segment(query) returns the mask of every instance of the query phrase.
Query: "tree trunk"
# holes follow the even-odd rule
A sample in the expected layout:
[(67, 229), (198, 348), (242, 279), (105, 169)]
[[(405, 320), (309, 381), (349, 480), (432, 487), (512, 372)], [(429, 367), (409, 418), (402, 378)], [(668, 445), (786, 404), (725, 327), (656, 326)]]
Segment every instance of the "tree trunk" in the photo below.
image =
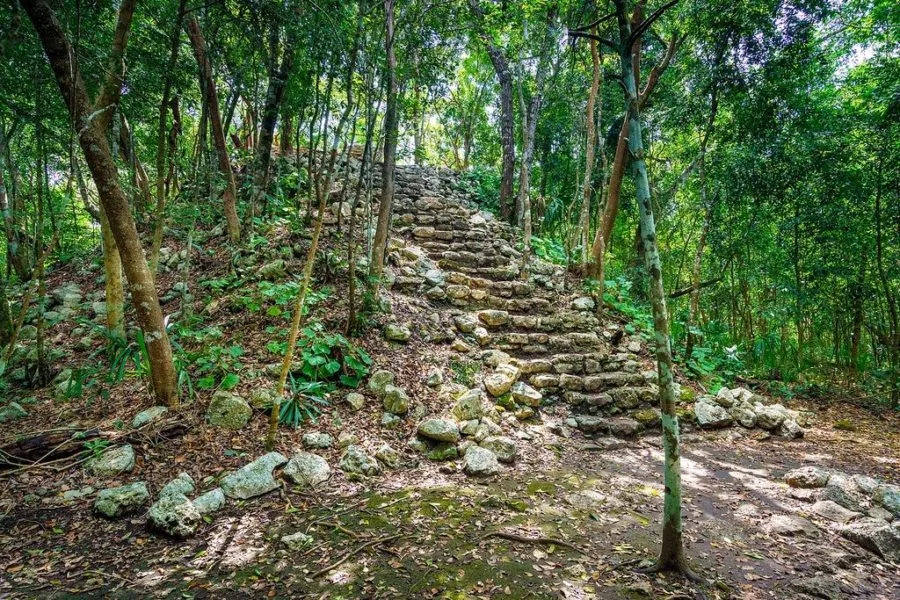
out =
[(237, 242), (240, 238), (240, 226), (236, 206), (236, 191), (234, 179), (225, 139), (214, 81), (211, 66), (207, 57), (205, 40), (196, 18), (192, 17), (187, 22), (187, 32), (193, 46), (195, 55), (200, 71), (200, 75), (204, 85), (202, 92), (209, 108), (209, 120), (217, 153), (219, 171), (225, 182), (225, 189), (223, 195), (223, 203), (229, 237), (232, 242)]
[[(293, 64), (294, 50), (294, 41), (290, 38), (286, 41), (280, 68), (277, 67), (277, 55), (271, 56), (271, 67), (265, 103), (264, 103), (262, 120), (255, 160), (256, 168), (254, 187), (254, 194), (258, 197), (265, 195), (268, 185), (268, 175), (275, 130), (278, 116), (283, 102), (290, 72)], [(278, 44), (276, 40), (273, 50), (277, 50)]]
[(595, 121), (595, 103), (600, 84), (601, 71), (598, 44), (595, 39), (590, 39), (590, 47), (592, 62), (592, 81), (585, 112), (586, 124), (585, 169), (583, 184), (583, 198), (581, 214), (581, 229), (582, 261), (584, 272), (587, 274), (591, 255), (589, 250), (590, 240), (590, 215), (592, 179), (594, 160), (594, 151), (597, 141)]
[(61, 25), (45, 0), (26, 0), (22, 3), (35, 27), (68, 109), (74, 120), (80, 143), (99, 193), (100, 201), (109, 220), (114, 239), (122, 257), (124, 270), (130, 286), (138, 323), (144, 333), (148, 350), (153, 388), (158, 401), (173, 406), (178, 404), (177, 387), (171, 349), (153, 279), (146, 262), (127, 200), (119, 184), (117, 171), (106, 137), (97, 120), (91, 120), (92, 108), (79, 68), (72, 60), (74, 53)]
[(673, 569), (689, 573), (683, 553), (681, 506), (681, 492), (679, 428), (676, 412), (669, 324), (655, 224), (651, 201), (649, 181), (644, 156), (637, 87), (633, 59), (633, 46), (629, 43), (631, 28), (626, 13), (626, 0), (615, 0), (619, 31), (622, 80), (626, 90), (626, 118), (628, 126), (628, 148), (633, 161), (633, 175), (639, 211), (641, 239), (649, 278), (650, 296), (653, 316), (665, 462), (665, 483), (662, 544), (657, 566), (660, 570)]
[(513, 182), (515, 163), (515, 151), (512, 82), (512, 78), (507, 61), (501, 50), (492, 44), (488, 44), (487, 50), (497, 76), (500, 87), (500, 133), (502, 152), (501, 183), (500, 187), (499, 206), (502, 219), (510, 222), (514, 213), (512, 205), (510, 206), (513, 195)]
[(375, 288), (379, 287), (383, 272), (385, 256), (390, 230), (394, 190), (394, 179), (396, 152), (398, 137), (398, 84), (396, 70), (396, 58), (394, 48), (394, 0), (384, 0), (386, 33), (385, 40), (387, 89), (384, 125), (385, 140), (382, 170), (382, 182), (380, 202), (369, 275)]
[(0, 349), (4, 348), (10, 340), (12, 335), (13, 323), (9, 304), (6, 289), (7, 285), (7, 281), (4, 277), (0, 276)]
[(23, 243), (22, 235), (16, 223), (14, 212), (10, 205), (10, 199), (5, 179), (5, 168), (9, 168), (12, 176), (13, 168), (9, 146), (9, 139), (14, 133), (17, 128), (17, 122), (9, 132), (4, 132), (0, 127), (0, 219), (2, 217), (5, 234), (7, 259), (20, 280), (27, 281), (31, 278), (32, 267), (27, 245)]

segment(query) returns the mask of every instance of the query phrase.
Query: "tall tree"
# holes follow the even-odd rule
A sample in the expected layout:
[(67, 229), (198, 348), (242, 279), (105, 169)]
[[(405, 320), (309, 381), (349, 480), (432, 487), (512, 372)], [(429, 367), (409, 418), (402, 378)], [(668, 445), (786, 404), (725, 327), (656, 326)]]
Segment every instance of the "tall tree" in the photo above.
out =
[(121, 256), (124, 270), (128, 281), (139, 326), (143, 331), (148, 353), (153, 387), (158, 402), (174, 406), (179, 402), (171, 348), (152, 275), (146, 262), (129, 205), (118, 179), (118, 173), (101, 122), (93, 117), (98, 107), (109, 106), (101, 102), (98, 106), (90, 101), (79, 67), (72, 59), (75, 54), (62, 26), (45, 0), (24, 0), (22, 4), (36, 31), (75, 126), (79, 142), (99, 193), (99, 197)]

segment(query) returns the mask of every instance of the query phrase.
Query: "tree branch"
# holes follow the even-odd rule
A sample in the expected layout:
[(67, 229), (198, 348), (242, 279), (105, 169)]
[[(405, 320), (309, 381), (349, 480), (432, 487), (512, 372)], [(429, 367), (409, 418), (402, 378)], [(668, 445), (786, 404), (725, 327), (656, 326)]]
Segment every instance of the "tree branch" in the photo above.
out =
[(136, 0), (123, 0), (118, 12), (117, 22), (111, 52), (110, 50), (107, 78), (94, 104), (94, 111), (100, 111), (97, 117), (97, 121), (104, 132), (106, 130), (114, 112), (115, 105), (119, 103), (125, 73), (124, 56), (136, 4)]
[(643, 35), (643, 34), (653, 23), (656, 20), (670, 8), (677, 4), (680, 0), (671, 0), (655, 11), (649, 17), (642, 21), (640, 25), (632, 32), (628, 43), (633, 43)]
[(592, 39), (604, 45), (619, 53), (619, 47), (614, 42), (596, 35), (576, 30), (568, 30), (568, 36), (576, 38), (583, 38)]

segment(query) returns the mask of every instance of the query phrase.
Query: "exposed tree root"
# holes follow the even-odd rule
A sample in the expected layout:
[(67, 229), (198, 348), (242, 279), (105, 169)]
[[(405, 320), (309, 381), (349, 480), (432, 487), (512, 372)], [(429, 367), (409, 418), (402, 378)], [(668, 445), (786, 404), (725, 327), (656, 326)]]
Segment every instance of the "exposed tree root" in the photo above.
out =
[(341, 559), (321, 569), (310, 576), (313, 580), (328, 572), (336, 568), (358, 553), (369, 547), (395, 540), (403, 536), (405, 534), (396, 534), (394, 535), (388, 536), (372, 540), (361, 545), (360, 546), (344, 555)]
[(571, 543), (559, 539), (547, 537), (537, 537), (531, 538), (508, 532), (502, 531), (496, 531), (485, 534), (481, 539), (482, 540), (492, 537), (499, 537), (505, 539), (522, 543), (556, 545), (568, 548), (582, 554), (587, 555), (587, 551)]

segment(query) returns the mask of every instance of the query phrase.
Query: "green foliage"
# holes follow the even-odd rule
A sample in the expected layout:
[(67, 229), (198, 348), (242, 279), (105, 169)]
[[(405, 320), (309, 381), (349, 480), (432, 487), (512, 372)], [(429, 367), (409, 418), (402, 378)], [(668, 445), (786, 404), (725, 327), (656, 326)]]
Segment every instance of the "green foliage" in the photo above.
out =
[(476, 382), (476, 375), (480, 372), (481, 366), (480, 362), (464, 359), (450, 359), (449, 366), (451, 373), (451, 377), (454, 382), (471, 388)]
[(472, 195), (479, 208), (499, 215), (499, 202), (500, 176), (496, 169), (477, 166), (463, 173), (459, 183), (459, 189)]
[(290, 380), (290, 395), (281, 402), (279, 417), (279, 422), (294, 428), (307, 421), (315, 421), (322, 412), (322, 407), (329, 405), (326, 396), (328, 389), (328, 385), (322, 382), (297, 380), (291, 375)]
[(102, 439), (94, 439), (83, 442), (85, 449), (90, 452), (93, 458), (99, 458), (111, 444), (110, 440)]
[[(304, 380), (311, 382), (337, 382), (348, 387), (357, 387), (366, 376), (372, 360), (364, 350), (355, 346), (341, 334), (327, 333), (321, 323), (314, 322), (302, 327), (297, 342), (297, 353), (294, 364)], [(283, 354), (280, 347), (275, 347), (270, 344), (269, 349), (279, 354)]]
[(547, 237), (532, 237), (531, 241), (532, 249), (536, 256), (548, 262), (560, 265), (569, 265), (572, 258), (566, 248), (558, 239)]

